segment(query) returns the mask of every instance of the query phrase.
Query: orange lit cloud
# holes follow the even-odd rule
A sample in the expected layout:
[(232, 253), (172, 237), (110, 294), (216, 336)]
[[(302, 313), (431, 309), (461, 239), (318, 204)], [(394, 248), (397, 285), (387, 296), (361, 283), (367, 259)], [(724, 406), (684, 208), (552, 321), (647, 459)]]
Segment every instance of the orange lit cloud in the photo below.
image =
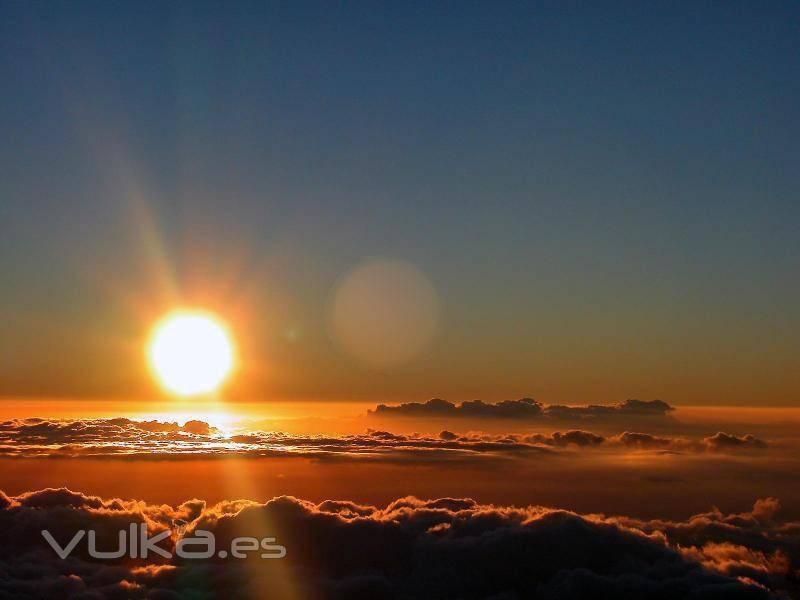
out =
[(760, 451), (769, 447), (767, 442), (750, 434), (742, 436), (722, 432), (696, 439), (656, 436), (646, 433), (626, 431), (617, 435), (605, 436), (590, 431), (575, 429), (545, 433), (516, 433), (492, 434), (479, 432), (457, 433), (444, 429), (438, 435), (406, 434), (370, 429), (359, 435), (304, 435), (270, 431), (251, 431), (227, 435), (201, 421), (189, 421), (184, 424), (154, 421), (137, 421), (124, 418), (68, 420), (49, 420), (30, 418), (0, 422), (0, 456), (34, 457), (39, 456), (72, 457), (122, 457), (148, 459), (229, 456), (265, 457), (288, 456), (319, 458), (344, 458), (426, 460), (466, 459), (493, 456), (531, 457), (552, 454), (557, 450), (602, 448), (611, 451), (665, 450), (679, 452), (737, 452)]

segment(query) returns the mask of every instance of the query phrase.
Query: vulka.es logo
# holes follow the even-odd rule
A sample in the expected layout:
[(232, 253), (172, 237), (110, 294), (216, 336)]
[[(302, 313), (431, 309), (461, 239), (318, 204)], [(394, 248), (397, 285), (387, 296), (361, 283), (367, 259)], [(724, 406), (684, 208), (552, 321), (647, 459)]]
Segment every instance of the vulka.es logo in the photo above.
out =
[[(66, 559), (78, 546), (85, 536), (87, 539), (87, 553), (93, 558), (103, 560), (117, 559), (127, 556), (131, 558), (147, 558), (152, 554), (169, 559), (174, 555), (158, 544), (172, 536), (172, 530), (165, 530), (151, 537), (148, 532), (146, 524), (131, 523), (128, 530), (119, 530), (118, 547), (108, 550), (100, 550), (97, 546), (97, 533), (93, 530), (78, 530), (72, 538), (63, 547), (48, 530), (40, 531), (45, 540), (61, 559)], [(178, 532), (179, 539), (175, 545), (175, 554), (182, 559), (207, 559), (212, 557), (244, 559), (257, 553), (264, 559), (277, 559), (284, 558), (287, 552), (284, 546), (276, 543), (276, 538), (272, 537), (259, 538), (251, 537), (238, 537), (231, 540), (230, 549), (221, 549), (217, 552), (214, 533), (197, 529), (192, 537), (182, 537), (184, 527), (179, 527)]]

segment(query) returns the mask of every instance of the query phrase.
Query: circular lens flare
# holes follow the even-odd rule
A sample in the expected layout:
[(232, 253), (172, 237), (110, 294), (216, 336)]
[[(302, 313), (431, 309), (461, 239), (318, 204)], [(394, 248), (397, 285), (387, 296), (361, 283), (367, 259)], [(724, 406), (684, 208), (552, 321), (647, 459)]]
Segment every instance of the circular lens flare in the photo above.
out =
[(435, 289), (426, 276), (414, 266), (404, 261), (388, 259), (372, 259), (358, 266), (340, 282), (333, 296), (330, 317), (330, 328), (336, 343), (350, 355), (366, 365), (382, 369), (401, 365), (414, 359), (433, 338), (437, 328), (439, 312), (439, 300)]
[(234, 366), (234, 347), (227, 327), (214, 315), (201, 311), (186, 311), (182, 310), (170, 314), (157, 325), (148, 346), (148, 357), (151, 368), (160, 382), (168, 391), (183, 396), (199, 395), (215, 391), (229, 375)]

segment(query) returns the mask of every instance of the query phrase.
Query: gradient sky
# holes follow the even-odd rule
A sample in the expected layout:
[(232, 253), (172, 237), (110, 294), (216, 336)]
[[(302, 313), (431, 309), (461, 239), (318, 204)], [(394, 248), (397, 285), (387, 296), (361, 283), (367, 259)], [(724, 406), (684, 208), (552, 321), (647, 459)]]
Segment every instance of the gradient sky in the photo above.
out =
[[(241, 398), (499, 399), (527, 394), (548, 402), (608, 402), (634, 397), (684, 404), (799, 405), (800, 401), (800, 145), (800, 9), (789, 3), (621, 3), (612, 8), (544, 3), (404, 3), (378, 8), (373, 3), (258, 5), (115, 3), (0, 3), (0, 127), (4, 142), (0, 147), (0, 396), (140, 397), (154, 394), (140, 347), (150, 325), (173, 302), (209, 306), (231, 321), (248, 366), (227, 392)], [(335, 283), (362, 261), (375, 256), (408, 261), (426, 275), (442, 302), (437, 335), (426, 349), (401, 367), (376, 369), (355, 361), (331, 341), (327, 318)]]

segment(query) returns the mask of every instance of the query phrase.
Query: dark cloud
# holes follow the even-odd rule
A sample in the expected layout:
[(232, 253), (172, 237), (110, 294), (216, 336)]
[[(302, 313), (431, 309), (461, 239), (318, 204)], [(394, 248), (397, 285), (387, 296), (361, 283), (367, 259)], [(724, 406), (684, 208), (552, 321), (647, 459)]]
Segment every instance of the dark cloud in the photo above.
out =
[(677, 451), (712, 452), (723, 452), (757, 450), (765, 449), (768, 443), (750, 434), (739, 436), (723, 432), (719, 432), (711, 436), (696, 440), (684, 438), (672, 438), (654, 435), (647, 433), (625, 431), (621, 434), (609, 437), (608, 442), (612, 444), (618, 444), (629, 448), (646, 449), (669, 449)]
[(581, 447), (586, 446), (594, 446), (602, 444), (607, 441), (605, 437), (587, 431), (577, 430), (571, 430), (566, 432), (555, 432), (549, 435), (535, 434), (524, 437), (526, 441), (556, 446), (566, 446), (573, 445)]
[[(238, 500), (207, 506), (198, 499), (173, 507), (120, 499), (104, 499), (57, 488), (8, 497), (0, 513), (0, 597), (27, 598), (285, 598), (588, 598), (670, 599), (675, 598), (766, 598), (795, 593), (800, 524), (779, 521), (776, 500), (761, 500), (751, 513), (727, 515), (715, 511), (680, 522), (638, 520), (625, 517), (583, 516), (567, 511), (535, 506), (522, 508), (480, 504), (471, 499), (447, 498), (426, 501), (407, 496), (383, 508), (333, 500), (315, 503), (284, 496), (263, 503)], [(227, 547), (235, 536), (274, 537), (287, 548), (287, 557), (280, 560), (216, 558), (202, 561), (179, 559), (97, 561), (82, 553), (61, 561), (39, 534), (45, 528), (64, 542), (79, 528), (93, 528), (108, 547), (115, 547), (114, 534), (132, 522), (145, 523), (154, 534), (177, 520), (188, 524), (186, 536), (199, 529), (214, 532), (217, 549)], [(176, 535), (164, 542), (164, 549), (173, 550)]]
[(609, 439), (613, 442), (615, 442), (624, 446), (644, 449), (663, 448), (675, 445), (675, 440), (670, 438), (660, 437), (646, 433), (626, 431)]
[(766, 447), (766, 442), (750, 434), (745, 435), (741, 437), (722, 432), (718, 432), (714, 435), (703, 439), (707, 447), (717, 450), (722, 450), (732, 448), (762, 448)]
[(619, 418), (664, 417), (675, 409), (662, 400), (645, 401), (631, 399), (612, 405), (567, 406), (563, 405), (545, 405), (535, 400), (528, 398), (491, 403), (476, 400), (456, 404), (435, 398), (423, 403), (414, 402), (397, 405), (380, 404), (368, 414), (379, 417), (432, 417), (493, 418), (526, 420), (534, 419), (605, 420)]

